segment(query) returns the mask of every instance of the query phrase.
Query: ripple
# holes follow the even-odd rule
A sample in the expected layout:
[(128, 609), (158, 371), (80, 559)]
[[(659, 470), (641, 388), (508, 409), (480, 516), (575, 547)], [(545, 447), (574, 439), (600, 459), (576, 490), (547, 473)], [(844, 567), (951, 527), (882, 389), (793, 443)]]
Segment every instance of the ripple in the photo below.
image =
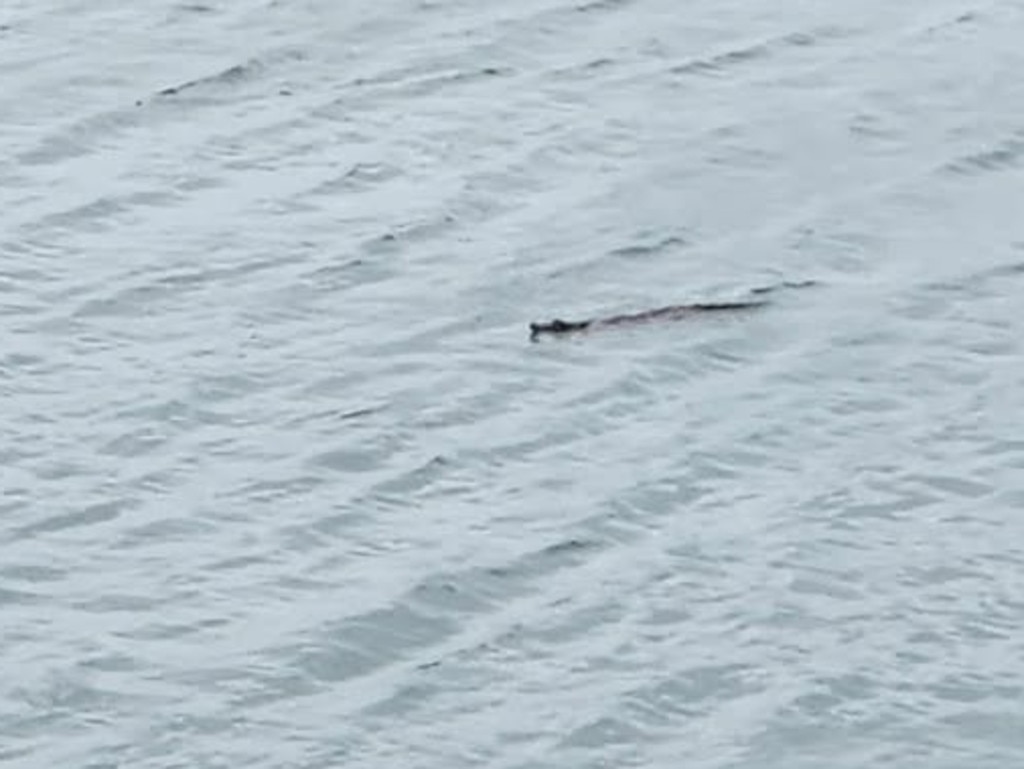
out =
[(982, 150), (957, 159), (947, 164), (943, 170), (949, 173), (960, 175), (970, 175), (994, 172), (1016, 167), (1019, 159), (1024, 152), (1024, 131), (1017, 130), (1009, 137), (998, 142), (990, 149)]
[(735, 69), (757, 62), (785, 54), (792, 49), (801, 49), (824, 44), (834, 40), (840, 40), (852, 34), (852, 30), (826, 27), (808, 32), (793, 32), (763, 41), (740, 47), (736, 47), (713, 55), (697, 58), (673, 66), (670, 71), (675, 75), (716, 76), (729, 75)]

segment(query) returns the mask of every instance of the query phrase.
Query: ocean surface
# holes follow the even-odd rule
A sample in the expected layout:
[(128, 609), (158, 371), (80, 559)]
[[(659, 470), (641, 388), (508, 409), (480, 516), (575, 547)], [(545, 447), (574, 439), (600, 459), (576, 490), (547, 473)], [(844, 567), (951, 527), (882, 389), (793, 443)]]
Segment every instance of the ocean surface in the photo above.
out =
[[(1024, 8), (1017, 0), (778, 2), (774, 0), (207, 0), (4, 0), (0, 23), (0, 766), (22, 769), (563, 769), (643, 767), (674, 769), (1001, 769), (1024, 766)], [(814, 288), (775, 291), (764, 309), (530, 341), (529, 322), (633, 312), (673, 303), (737, 300), (757, 288), (808, 280)]]

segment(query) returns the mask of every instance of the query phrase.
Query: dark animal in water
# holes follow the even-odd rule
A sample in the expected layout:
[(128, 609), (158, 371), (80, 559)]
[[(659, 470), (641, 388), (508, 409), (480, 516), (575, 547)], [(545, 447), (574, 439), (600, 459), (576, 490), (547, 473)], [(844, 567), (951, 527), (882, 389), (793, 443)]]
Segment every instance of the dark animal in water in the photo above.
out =
[[(594, 329), (631, 325), (657, 320), (672, 321), (690, 317), (695, 315), (730, 311), (734, 312), (759, 308), (769, 303), (767, 299), (751, 298), (753, 299), (728, 302), (680, 304), (629, 314), (575, 321), (556, 320), (530, 324), (530, 339), (535, 341), (544, 335), (562, 335)], [(752, 295), (759, 297), (781, 288), (799, 288), (814, 285), (814, 280), (797, 283), (784, 283), (777, 285), (758, 288), (749, 291)]]

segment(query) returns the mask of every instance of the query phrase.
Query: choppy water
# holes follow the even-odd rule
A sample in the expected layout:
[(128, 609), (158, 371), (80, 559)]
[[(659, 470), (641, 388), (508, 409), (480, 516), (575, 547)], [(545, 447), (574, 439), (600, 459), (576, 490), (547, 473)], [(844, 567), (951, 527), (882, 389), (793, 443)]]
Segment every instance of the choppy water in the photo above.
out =
[[(0, 662), (0, 764), (21, 767), (684, 767), (1004, 769), (1024, 762), (1024, 137), (1024, 6), (1012, 0), (814, 3), (651, 0), (147, 2), (9, 0), (0, 9)], [(784, 279), (822, 281), (756, 314), (529, 344), (527, 322), (727, 297)]]

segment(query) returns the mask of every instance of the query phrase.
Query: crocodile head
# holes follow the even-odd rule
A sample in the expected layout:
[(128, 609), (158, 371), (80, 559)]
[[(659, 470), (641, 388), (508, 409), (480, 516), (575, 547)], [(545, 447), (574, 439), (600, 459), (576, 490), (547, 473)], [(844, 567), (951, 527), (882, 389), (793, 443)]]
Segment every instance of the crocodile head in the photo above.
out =
[(546, 323), (530, 323), (531, 339), (536, 339), (543, 334), (564, 334), (585, 329), (590, 325), (591, 321), (585, 321), (573, 322), (560, 319), (556, 319)]

